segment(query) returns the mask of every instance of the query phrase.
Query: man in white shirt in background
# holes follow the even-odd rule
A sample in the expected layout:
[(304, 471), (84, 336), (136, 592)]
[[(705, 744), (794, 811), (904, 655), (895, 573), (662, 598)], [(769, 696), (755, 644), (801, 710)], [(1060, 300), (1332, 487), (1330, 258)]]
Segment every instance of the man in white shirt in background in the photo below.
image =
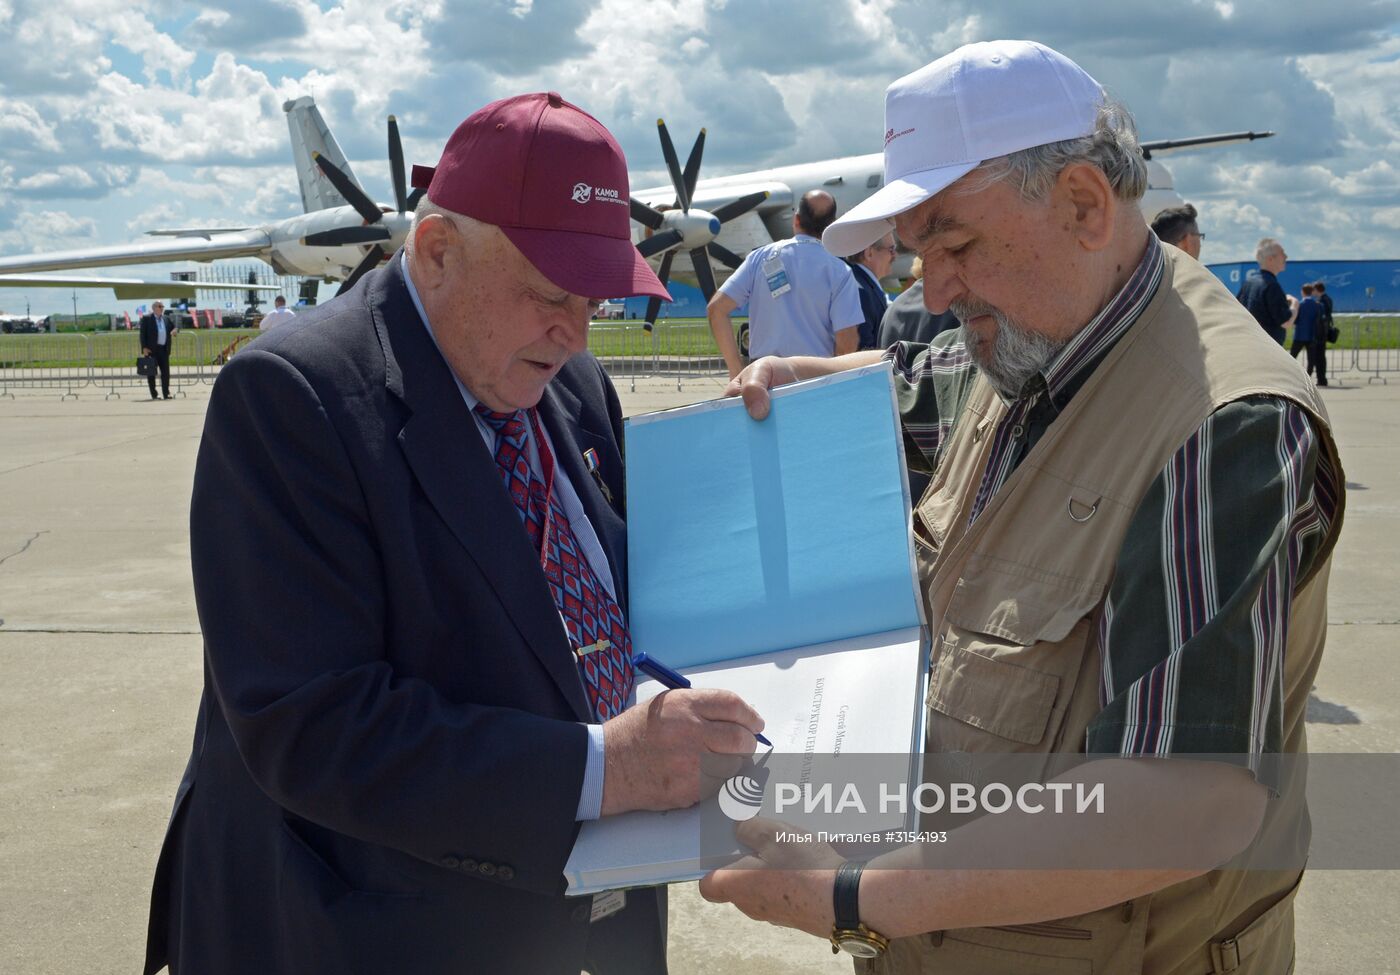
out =
[(268, 330), (277, 326), (288, 323), (296, 315), (286, 307), (286, 299), (279, 294), (274, 301), (274, 310), (265, 315), (261, 320), (259, 326), (260, 330)]

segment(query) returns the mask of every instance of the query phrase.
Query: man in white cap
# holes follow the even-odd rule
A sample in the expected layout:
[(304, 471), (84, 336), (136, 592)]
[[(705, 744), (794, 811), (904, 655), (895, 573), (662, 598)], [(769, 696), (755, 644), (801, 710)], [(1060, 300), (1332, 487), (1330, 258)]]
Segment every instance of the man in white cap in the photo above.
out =
[[(701, 893), (758, 917), (818, 934), (867, 961), (860, 971), (1197, 973), (1290, 971), (1293, 951), (1292, 904), (1309, 835), (1300, 769), (1306, 699), (1324, 647), (1327, 573), (1342, 517), (1344, 480), (1323, 404), (1300, 372), (1207, 271), (1151, 235), (1137, 206), (1147, 175), (1130, 116), (1072, 61), (1034, 42), (1000, 41), (968, 45), (895, 82), (886, 93), (885, 187), (826, 230), (823, 243), (836, 254), (854, 253), (894, 229), (921, 258), (929, 311), (953, 310), (962, 326), (923, 345), (890, 349), (910, 466), (934, 472), (912, 518), (933, 639), (924, 759), (933, 770), (950, 752), (971, 763), (979, 789), (1014, 773), (1041, 793), (1016, 791), (1011, 809), (989, 799), (976, 815), (923, 821), (913, 841), (862, 864), (828, 847), (791, 847), (762, 819), (738, 827), (755, 857), (704, 879)], [(770, 386), (879, 361), (879, 351), (841, 357), (758, 360), (730, 385), (757, 420), (768, 414)], [(1046, 790), (1097, 790), (1105, 802), (1056, 816)], [(996, 777), (977, 762), (996, 759)]]

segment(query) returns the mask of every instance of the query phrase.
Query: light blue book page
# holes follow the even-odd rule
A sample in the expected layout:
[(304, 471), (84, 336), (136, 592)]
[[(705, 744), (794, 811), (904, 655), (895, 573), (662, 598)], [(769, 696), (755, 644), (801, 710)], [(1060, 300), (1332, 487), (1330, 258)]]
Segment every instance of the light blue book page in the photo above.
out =
[(631, 418), (626, 427), (630, 623), (634, 646), (678, 669), (917, 625), (921, 623), (908, 521), (902, 440), (898, 426), (890, 365), (883, 364), (774, 390), (771, 414), (763, 421), (753, 421), (736, 398)]

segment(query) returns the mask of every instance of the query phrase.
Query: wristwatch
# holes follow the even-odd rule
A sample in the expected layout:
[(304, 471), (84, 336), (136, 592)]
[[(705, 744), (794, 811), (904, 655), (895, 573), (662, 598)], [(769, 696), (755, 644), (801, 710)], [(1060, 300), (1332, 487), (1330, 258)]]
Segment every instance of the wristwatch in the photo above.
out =
[(875, 958), (888, 948), (888, 939), (860, 922), (859, 917), (858, 892), (861, 874), (865, 865), (863, 861), (847, 861), (838, 869), (833, 890), (833, 898), (835, 922), (830, 938), (833, 954), (843, 951), (857, 958)]

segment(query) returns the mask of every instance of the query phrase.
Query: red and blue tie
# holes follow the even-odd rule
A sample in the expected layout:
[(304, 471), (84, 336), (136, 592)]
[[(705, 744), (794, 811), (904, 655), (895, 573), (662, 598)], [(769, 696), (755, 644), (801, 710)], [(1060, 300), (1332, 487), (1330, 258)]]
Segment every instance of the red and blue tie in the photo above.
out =
[[(496, 433), (495, 458), (505, 487), (515, 504), (534, 549), (540, 556), (541, 566), (566, 629), (592, 709), (599, 720), (605, 720), (625, 710), (635, 682), (631, 641), (620, 606), (599, 580), (577, 540), (564, 511), (553, 491), (554, 461), (534, 410), (499, 413), (477, 404), (476, 411)], [(529, 464), (527, 434), (533, 428), (544, 475), (543, 479)], [(599, 641), (607, 641), (604, 647), (580, 654), (577, 649), (598, 647)]]

